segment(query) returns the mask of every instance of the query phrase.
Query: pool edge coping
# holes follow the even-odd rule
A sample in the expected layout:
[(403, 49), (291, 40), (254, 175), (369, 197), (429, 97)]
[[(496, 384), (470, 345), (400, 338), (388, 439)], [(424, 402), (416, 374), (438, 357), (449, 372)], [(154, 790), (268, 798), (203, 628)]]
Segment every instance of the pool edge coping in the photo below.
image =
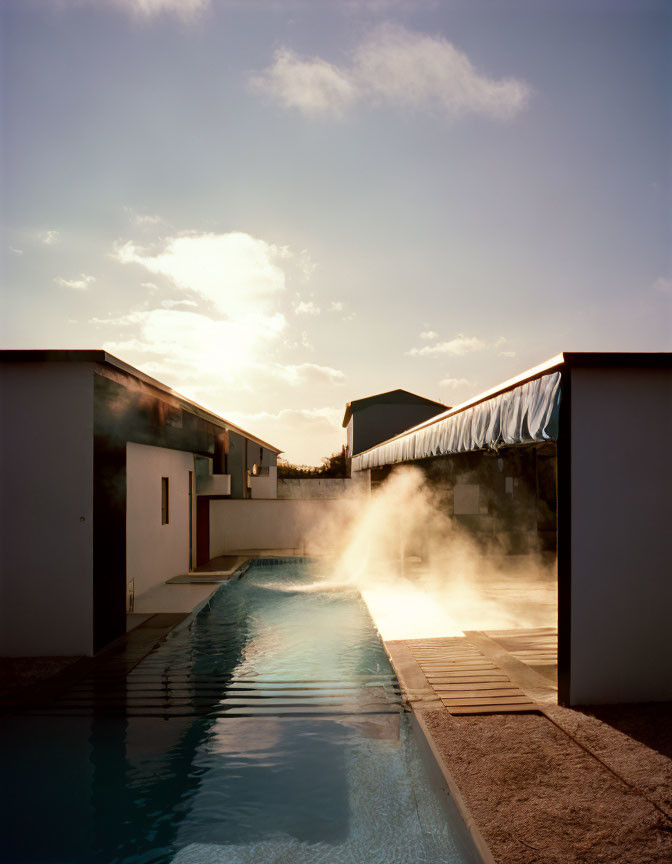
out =
[(424, 712), (417, 711), (412, 707), (412, 714), (420, 729), (448, 788), (449, 792), (479, 855), (482, 860), (482, 864), (497, 864), (496, 860), (485, 839), (449, 768), (439, 750), (428, 728), (423, 716)]
[[(418, 704), (417, 709), (413, 699), (407, 699), (408, 688), (403, 674), (394, 659), (392, 652), (385, 639), (379, 632), (379, 637), (393, 669), (401, 688), (405, 703), (410, 707), (412, 716), (423, 735), (430, 752), (446, 784), (449, 793), (483, 864), (498, 864), (485, 839), (451, 771), (438, 748), (424, 719), (424, 713), (429, 710), (446, 711), (442, 705), (432, 706)], [(423, 706), (425, 710), (418, 710)]]

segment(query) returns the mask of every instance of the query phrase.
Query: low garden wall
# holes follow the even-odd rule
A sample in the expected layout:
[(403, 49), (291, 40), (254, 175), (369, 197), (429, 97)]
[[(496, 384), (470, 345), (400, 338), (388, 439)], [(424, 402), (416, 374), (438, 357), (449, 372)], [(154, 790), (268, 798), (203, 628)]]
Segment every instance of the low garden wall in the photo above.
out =
[(214, 499), (210, 501), (210, 557), (245, 551), (289, 550), (302, 554), (316, 554), (329, 551), (334, 548), (342, 528), (354, 514), (354, 499), (342, 498), (304, 499), (242, 499), (236, 500)]

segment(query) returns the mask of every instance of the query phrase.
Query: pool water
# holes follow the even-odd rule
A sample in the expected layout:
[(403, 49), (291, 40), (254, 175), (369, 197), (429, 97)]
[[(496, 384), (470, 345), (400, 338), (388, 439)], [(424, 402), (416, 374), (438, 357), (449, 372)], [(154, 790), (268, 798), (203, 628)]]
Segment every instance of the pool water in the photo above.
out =
[(174, 632), (123, 680), (83, 681), (46, 711), (3, 718), (4, 827), (3, 860), (47, 864), (159, 864), (349, 862), (368, 864), (454, 864), (479, 860), (450, 801), (434, 787), (400, 697), (398, 684), (362, 599), (355, 590), (326, 587), (316, 580), (309, 562), (255, 563), (239, 581), (222, 586), (189, 626)]

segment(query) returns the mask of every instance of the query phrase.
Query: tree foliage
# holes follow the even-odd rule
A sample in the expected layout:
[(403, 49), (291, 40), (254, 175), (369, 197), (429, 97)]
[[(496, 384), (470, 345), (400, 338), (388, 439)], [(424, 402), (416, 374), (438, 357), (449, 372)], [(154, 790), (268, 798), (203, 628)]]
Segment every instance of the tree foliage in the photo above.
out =
[(326, 478), (343, 478), (347, 476), (345, 445), (340, 451), (322, 459), (322, 464), (318, 466), (297, 465), (282, 459), (278, 459), (278, 479), (303, 479)]

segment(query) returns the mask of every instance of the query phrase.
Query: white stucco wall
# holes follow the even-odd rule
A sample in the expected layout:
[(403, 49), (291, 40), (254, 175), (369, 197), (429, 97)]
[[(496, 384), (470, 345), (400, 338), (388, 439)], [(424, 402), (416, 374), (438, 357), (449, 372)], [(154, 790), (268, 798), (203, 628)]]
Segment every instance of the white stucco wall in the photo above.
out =
[(0, 367), (0, 399), (2, 406), (0, 425), (0, 550), (1, 559), (0, 652), (3, 656), (72, 656), (92, 653), (93, 645), (93, 364), (83, 363), (52, 362), (1, 362)]
[[(136, 597), (173, 577), (187, 572), (189, 568), (189, 497), (188, 493), (189, 471), (194, 471), (194, 457), (191, 453), (164, 448), (127, 443), (127, 581), (133, 580)], [(169, 523), (164, 525), (161, 521), (161, 477), (169, 477)]]
[(214, 557), (240, 550), (284, 550), (291, 549), (307, 554), (314, 552), (327, 551), (331, 548), (332, 528), (338, 529), (353, 513), (353, 502), (346, 500), (324, 499), (278, 499), (248, 500), (210, 500), (210, 556)]
[(672, 544), (670, 540), (670, 499), (672, 495), (672, 460), (668, 451), (672, 433), (672, 370), (573, 369), (571, 387), (571, 572), (571, 704), (607, 703), (672, 699)]
[(250, 476), (250, 486), (251, 498), (258, 499), (273, 499), (277, 498), (277, 466), (268, 466), (268, 475)]

